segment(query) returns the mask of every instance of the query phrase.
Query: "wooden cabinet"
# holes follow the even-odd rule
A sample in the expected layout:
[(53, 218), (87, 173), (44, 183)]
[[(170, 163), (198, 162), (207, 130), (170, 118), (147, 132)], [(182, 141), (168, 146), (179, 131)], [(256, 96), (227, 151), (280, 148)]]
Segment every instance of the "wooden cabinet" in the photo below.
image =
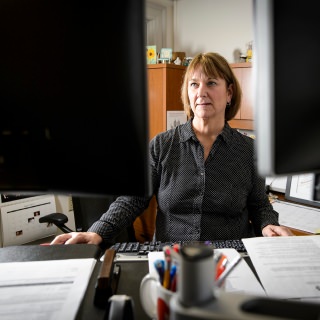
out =
[(149, 113), (149, 120), (150, 140), (157, 134), (167, 130), (167, 111), (183, 110), (183, 107), (180, 96), (181, 88), (183, 77), (186, 67), (172, 64), (157, 64), (151, 65), (151, 64), (147, 66), (148, 87)]
[(253, 100), (253, 96), (252, 73), (252, 67), (251, 63), (235, 63), (230, 65), (232, 66), (234, 72), (238, 79), (242, 89), (242, 94), (243, 92), (241, 107), (235, 118), (229, 122), (230, 126), (236, 128), (249, 130), (253, 130), (254, 128)]

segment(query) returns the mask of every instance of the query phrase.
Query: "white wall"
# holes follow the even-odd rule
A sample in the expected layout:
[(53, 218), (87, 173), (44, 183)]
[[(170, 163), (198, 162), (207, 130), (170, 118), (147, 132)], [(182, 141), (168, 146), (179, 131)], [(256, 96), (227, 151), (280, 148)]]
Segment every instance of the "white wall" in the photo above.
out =
[[(154, 42), (156, 42), (156, 37), (161, 38), (161, 47), (173, 47), (173, 51), (186, 52), (186, 56), (192, 56), (200, 52), (216, 51), (223, 55), (230, 63), (234, 62), (238, 62), (240, 52), (245, 54), (247, 47), (247, 43), (253, 40), (253, 15), (252, 0), (175, 0), (171, 1), (165, 0), (147, 0), (147, 16), (149, 14), (149, 23), (154, 24), (151, 19), (156, 19), (151, 13), (150, 7), (156, 7), (161, 14), (161, 21), (165, 21), (166, 25), (151, 31), (158, 34), (153, 36)], [(173, 30), (170, 30), (171, 26), (171, 10), (173, 10)], [(171, 37), (171, 31), (173, 35), (173, 43)], [(157, 18), (160, 22), (160, 13)], [(149, 46), (157, 43), (148, 43)]]
[(230, 62), (237, 62), (237, 58), (235, 58), (235, 51), (246, 53), (246, 44), (253, 40), (253, 17), (252, 0), (179, 0), (174, 2), (175, 7), (174, 12), (174, 51), (185, 51), (189, 57), (200, 52), (215, 51), (220, 53)]
[(173, 48), (173, 10), (174, 9), (172, 1), (164, 0), (147, 0), (146, 5), (146, 22), (147, 36), (146, 34), (147, 41), (147, 45), (157, 45), (157, 51), (159, 52), (161, 48)]

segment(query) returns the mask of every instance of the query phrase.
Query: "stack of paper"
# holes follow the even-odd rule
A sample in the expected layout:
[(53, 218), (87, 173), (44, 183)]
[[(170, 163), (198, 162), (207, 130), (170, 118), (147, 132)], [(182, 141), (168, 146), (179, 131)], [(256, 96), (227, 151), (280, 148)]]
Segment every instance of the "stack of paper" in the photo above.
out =
[(277, 298), (294, 299), (300, 298), (309, 301), (320, 302), (320, 236), (294, 236), (290, 237), (262, 237), (242, 239), (253, 264), (264, 288), (268, 296)]
[(29, 319), (75, 319), (78, 310), (88, 285), (96, 260), (92, 258), (85, 259), (77, 259), (23, 262), (0, 263), (0, 320), (8, 319), (12, 320)]
[(320, 209), (318, 208), (305, 206), (294, 203), (291, 203), (283, 201), (276, 201), (273, 203), (273, 207), (279, 214), (279, 224), (300, 230), (312, 233), (316, 233), (318, 228), (320, 227)]

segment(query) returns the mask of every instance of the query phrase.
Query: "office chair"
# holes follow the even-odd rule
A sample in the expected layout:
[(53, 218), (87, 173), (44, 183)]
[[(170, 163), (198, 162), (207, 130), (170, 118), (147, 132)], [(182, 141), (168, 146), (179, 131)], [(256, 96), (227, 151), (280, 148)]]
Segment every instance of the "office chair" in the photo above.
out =
[[(72, 199), (76, 230), (71, 229), (65, 225), (68, 221), (68, 217), (62, 213), (52, 213), (42, 217), (39, 220), (40, 223), (50, 223), (56, 225), (59, 229), (65, 233), (69, 233), (75, 231), (81, 232), (83, 231), (87, 231), (92, 224), (100, 218), (103, 213), (107, 211), (110, 205), (116, 198), (116, 196), (107, 195), (103, 197), (79, 197), (73, 196)], [(115, 236), (114, 242), (136, 242), (135, 231), (133, 225), (123, 230), (116, 238)]]

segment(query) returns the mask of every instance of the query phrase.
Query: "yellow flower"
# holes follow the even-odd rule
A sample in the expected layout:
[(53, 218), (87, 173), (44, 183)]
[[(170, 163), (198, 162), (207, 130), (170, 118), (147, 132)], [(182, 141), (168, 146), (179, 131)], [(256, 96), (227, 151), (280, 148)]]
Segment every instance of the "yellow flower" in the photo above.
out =
[(149, 48), (147, 51), (147, 57), (149, 60), (153, 60), (155, 58), (156, 54), (154, 49), (153, 48)]

